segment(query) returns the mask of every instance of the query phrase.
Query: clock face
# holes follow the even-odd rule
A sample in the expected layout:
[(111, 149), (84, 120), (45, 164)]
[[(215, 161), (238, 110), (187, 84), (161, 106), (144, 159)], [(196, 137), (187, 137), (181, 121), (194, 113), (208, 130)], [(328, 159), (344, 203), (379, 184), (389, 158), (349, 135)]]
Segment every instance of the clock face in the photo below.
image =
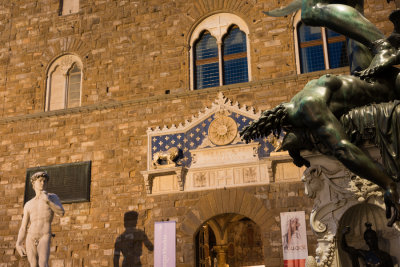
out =
[(208, 133), (210, 141), (216, 145), (225, 145), (230, 143), (235, 139), (237, 135), (238, 129), (236, 122), (231, 117), (225, 116), (219, 116), (213, 121), (211, 123), (209, 127)]

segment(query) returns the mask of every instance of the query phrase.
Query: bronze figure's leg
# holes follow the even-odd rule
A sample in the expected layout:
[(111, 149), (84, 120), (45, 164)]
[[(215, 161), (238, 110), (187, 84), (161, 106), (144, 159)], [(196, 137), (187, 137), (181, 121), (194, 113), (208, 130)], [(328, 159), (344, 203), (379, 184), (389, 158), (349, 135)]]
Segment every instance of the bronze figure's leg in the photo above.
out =
[(379, 39), (373, 43), (373, 51), (375, 55), (369, 67), (359, 72), (355, 72), (355, 75), (364, 78), (371, 77), (375, 75), (380, 73), (385, 70), (389, 67), (400, 63), (400, 50), (394, 48), (388, 40), (384, 39)]
[(384, 38), (383, 33), (376, 28), (377, 27), (367, 19), (358, 11), (353, 7), (341, 4), (335, 4), (319, 3), (315, 1), (304, 0), (303, 3), (301, 16), (304, 23), (310, 26), (326, 27), (332, 30), (355, 40), (369, 47), (371, 47), (374, 41)]
[(311, 133), (319, 139), (332, 153), (337, 159), (345, 165), (348, 169), (373, 182), (384, 188), (388, 189), (393, 182), (391, 178), (381, 169), (359, 148), (350, 142), (342, 126), (338, 120), (329, 109), (322, 101), (315, 100), (310, 97), (309, 100), (304, 101), (294, 116), (299, 120), (301, 119), (305, 127), (311, 128)]
[[(287, 103), (283, 103), (270, 110), (264, 111), (259, 118), (241, 132), (242, 138), (247, 141), (274, 133), (278, 136), (282, 127), (287, 132), (282, 144), (283, 149), (288, 150), (293, 158), (296, 165), (308, 165), (308, 161), (301, 157), (299, 150), (316, 147), (312, 142), (313, 140), (322, 145), (322, 153), (331, 154), (337, 158), (342, 164), (355, 174), (376, 184), (385, 190), (384, 199), (386, 207), (386, 216), (390, 219), (387, 225), (391, 226), (396, 220), (400, 220), (399, 206), (398, 202), (399, 198), (395, 184), (390, 175), (377, 163), (372, 160), (366, 153), (351, 142), (339, 120), (341, 116), (356, 107), (361, 107), (373, 102), (380, 103), (398, 99), (400, 92), (400, 72), (395, 68), (391, 68), (386, 71), (387, 77), (378, 78), (373, 82), (368, 82), (351, 75), (326, 75), (311, 81)], [(394, 216), (392, 216), (392, 206), (394, 210)]]
[(389, 227), (398, 219), (399, 213), (398, 195), (395, 184), (392, 179), (383, 168), (379, 167), (374, 161), (359, 148), (350, 142), (343, 127), (337, 118), (328, 107), (327, 103), (334, 93), (342, 90), (343, 85), (333, 80), (333, 82), (323, 77), (318, 80), (310, 81), (301, 92), (292, 99), (291, 104), (293, 105), (288, 105), (289, 111), (289, 121), (295, 122), (297, 128), (309, 129), (311, 134), (318, 140), (346, 167), (354, 173), (378, 185), (385, 190), (384, 200), (386, 205), (386, 214), (389, 219), (391, 216), (391, 207), (394, 207), (394, 216), (388, 223)]

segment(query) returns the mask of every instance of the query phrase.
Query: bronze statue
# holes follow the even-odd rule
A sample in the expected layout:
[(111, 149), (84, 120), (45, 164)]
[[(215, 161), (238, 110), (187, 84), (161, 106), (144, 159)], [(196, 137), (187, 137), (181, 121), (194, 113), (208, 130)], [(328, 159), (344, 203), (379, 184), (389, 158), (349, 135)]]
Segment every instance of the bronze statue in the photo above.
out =
[[(390, 38), (380, 39), (381, 44), (378, 52), (368, 65), (367, 69), (359, 73), (364, 79), (351, 75), (326, 75), (311, 81), (287, 103), (283, 103), (271, 110), (264, 111), (259, 118), (241, 132), (241, 136), (246, 142), (273, 133), (278, 136), (283, 128), (286, 133), (282, 145), (282, 150), (288, 150), (296, 165), (300, 166), (304, 165), (309, 166), (309, 162), (300, 156), (300, 149), (311, 149), (317, 147), (322, 153), (334, 156), (346, 167), (354, 173), (375, 183), (385, 190), (384, 199), (386, 206), (386, 217), (391, 218), (388, 223), (390, 227), (396, 220), (400, 220), (399, 196), (397, 192), (395, 180), (400, 177), (394, 177), (370, 158), (365, 152), (351, 142), (343, 126), (339, 121), (340, 117), (354, 108), (363, 106), (373, 103), (380, 103), (400, 99), (400, 70), (392, 66), (400, 60), (398, 32), (394, 32)], [(399, 25), (400, 9), (391, 14), (390, 18), (397, 30)], [(349, 28), (346, 23), (346, 29), (342, 26), (345, 35), (355, 38), (352, 32), (357, 30), (349, 30), (349, 35), (345, 30)], [(305, 7), (311, 2), (308, 0), (303, 3), (303, 12)], [(331, 7), (335, 7), (336, 4), (327, 4), (327, 11)], [(348, 20), (355, 21), (360, 17), (356, 17)], [(353, 14), (356, 10), (346, 9)], [(392, 206), (395, 210), (392, 218)], [(322, 5), (312, 2), (318, 6)]]
[[(290, 5), (284, 8), (265, 12), (268, 15), (277, 17), (287, 15), (301, 8), (301, 19), (307, 25), (311, 26), (326, 27), (349, 38), (348, 41), (348, 51), (351, 73), (364, 78), (372, 76), (377, 73), (381, 72), (391, 66), (400, 63), (398, 55), (400, 53), (391, 40), (387, 40), (384, 35), (376, 26), (363, 16), (364, 0), (327, 1), (321, 0), (294, 0)], [(392, 20), (397, 28), (399, 34), (399, 23)]]
[(352, 267), (359, 267), (359, 258), (361, 258), (367, 267), (394, 267), (393, 262), (391, 256), (387, 253), (379, 249), (378, 244), (378, 240), (377, 235), (375, 231), (371, 229), (371, 223), (366, 223), (367, 230), (364, 233), (364, 239), (369, 248), (369, 250), (356, 249), (356, 248), (348, 246), (346, 239), (346, 235), (350, 232), (350, 227), (346, 226), (342, 233), (342, 237), (341, 246), (344, 251), (348, 253), (351, 259), (352, 263)]

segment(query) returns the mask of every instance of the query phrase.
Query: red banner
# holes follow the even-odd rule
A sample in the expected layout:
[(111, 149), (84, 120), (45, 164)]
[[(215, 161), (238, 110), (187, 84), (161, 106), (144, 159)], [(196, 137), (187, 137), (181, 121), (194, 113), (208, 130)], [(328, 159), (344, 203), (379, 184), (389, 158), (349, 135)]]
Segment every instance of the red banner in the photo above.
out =
[(307, 260), (303, 259), (297, 259), (295, 260), (284, 260), (284, 267), (305, 267), (305, 261)]

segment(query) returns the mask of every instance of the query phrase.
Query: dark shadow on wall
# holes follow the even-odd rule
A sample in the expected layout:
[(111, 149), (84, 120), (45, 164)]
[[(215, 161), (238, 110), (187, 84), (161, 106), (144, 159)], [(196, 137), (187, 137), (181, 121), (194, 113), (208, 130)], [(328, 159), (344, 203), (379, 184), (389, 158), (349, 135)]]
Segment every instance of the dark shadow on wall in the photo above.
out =
[(137, 267), (142, 266), (140, 259), (140, 257), (142, 254), (143, 243), (149, 251), (153, 251), (154, 248), (152, 243), (148, 238), (144, 231), (135, 228), (137, 224), (138, 217), (138, 213), (134, 211), (129, 211), (124, 214), (124, 223), (125, 231), (117, 238), (115, 243), (114, 258), (114, 267), (119, 267), (119, 261), (122, 252), (123, 258), (122, 267)]

